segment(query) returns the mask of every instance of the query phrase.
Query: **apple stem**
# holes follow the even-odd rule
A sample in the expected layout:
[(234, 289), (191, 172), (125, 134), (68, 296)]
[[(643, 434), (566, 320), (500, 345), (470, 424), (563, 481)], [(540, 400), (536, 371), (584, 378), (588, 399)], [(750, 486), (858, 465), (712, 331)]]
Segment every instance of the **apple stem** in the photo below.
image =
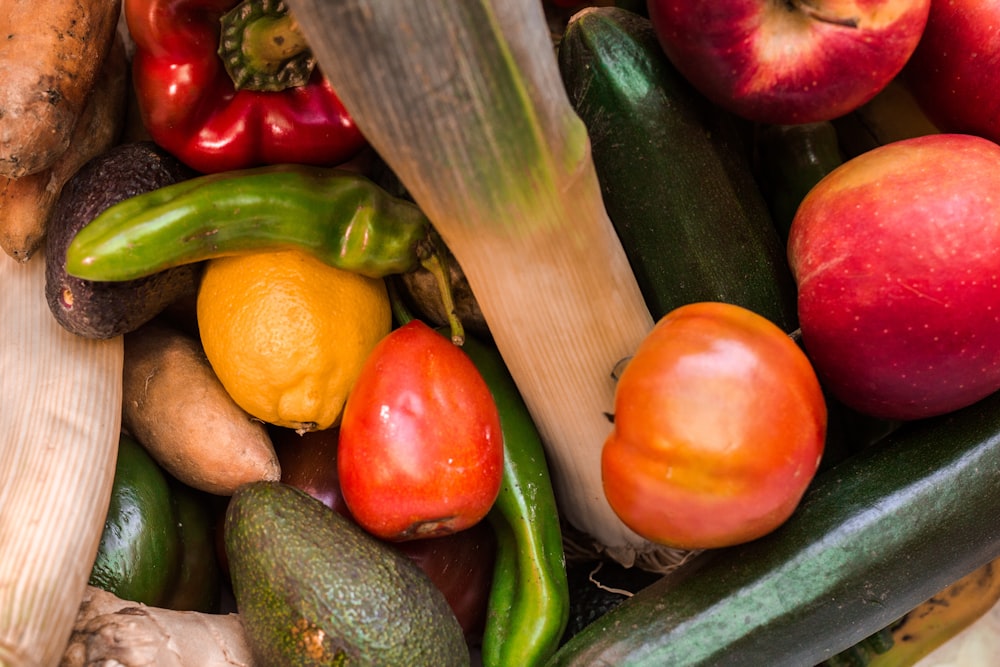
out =
[(858, 17), (843, 17), (827, 14), (807, 0), (785, 0), (791, 9), (797, 9), (803, 12), (813, 19), (824, 22), (851, 28), (857, 28), (860, 20)]

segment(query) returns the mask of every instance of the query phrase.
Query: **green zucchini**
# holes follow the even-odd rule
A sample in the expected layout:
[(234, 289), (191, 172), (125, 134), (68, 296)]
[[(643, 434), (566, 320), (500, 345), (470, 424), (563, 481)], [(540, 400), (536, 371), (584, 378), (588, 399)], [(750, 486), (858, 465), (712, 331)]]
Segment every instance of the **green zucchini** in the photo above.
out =
[(938, 417), (905, 423), (875, 446), (863, 450), (817, 476), (795, 513), (781, 528), (757, 541), (712, 553), (697, 572), (672, 586), (660, 579), (593, 623), (564, 645), (549, 664), (553, 666), (586, 665), (731, 666), (759, 665), (801, 667), (818, 664), (888, 625), (953, 582), (1000, 556), (1000, 396), (999, 392), (963, 410)]
[(782, 242), (754, 176), (750, 158), (750, 142), (740, 120), (712, 104), (691, 87), (666, 58), (648, 19), (618, 7), (592, 7), (575, 14), (559, 43), (558, 62), (569, 100), (586, 126), (607, 212), (618, 234), (649, 309), (656, 319), (679, 306), (696, 301), (722, 301), (740, 305), (767, 317), (788, 332), (797, 328), (795, 290)]
[(786, 243), (793, 218), (803, 198), (821, 179), (844, 162), (836, 130), (830, 120), (796, 125), (765, 125), (757, 127), (755, 146), (755, 163), (761, 189), (781, 238)]

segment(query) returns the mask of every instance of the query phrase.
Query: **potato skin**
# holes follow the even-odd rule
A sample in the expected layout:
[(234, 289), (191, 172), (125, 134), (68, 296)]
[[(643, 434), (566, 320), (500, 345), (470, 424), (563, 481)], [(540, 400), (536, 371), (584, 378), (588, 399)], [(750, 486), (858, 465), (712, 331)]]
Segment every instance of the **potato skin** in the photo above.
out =
[(164, 469), (180, 481), (196, 489), (217, 495), (230, 496), (240, 485), (255, 481), (275, 481), (280, 479), (280, 465), (266, 426), (252, 417), (236, 405), (216, 377), (197, 340), (157, 319), (124, 336), (125, 354), (123, 377), (123, 428), (142, 444)]
[(112, 45), (121, 8), (121, 0), (78, 0), (71, 2), (56, 0), (6, 0), (0, 18), (0, 60), (4, 65), (0, 70), (0, 176), (17, 178), (49, 168), (68, 148), (74, 131)]
[(128, 94), (128, 63), (122, 38), (117, 37), (76, 127), (69, 147), (49, 168), (17, 178), (0, 177), (0, 246), (13, 260), (27, 262), (43, 243), (48, 224), (63, 186), (87, 161), (108, 150), (117, 143), (124, 129)]

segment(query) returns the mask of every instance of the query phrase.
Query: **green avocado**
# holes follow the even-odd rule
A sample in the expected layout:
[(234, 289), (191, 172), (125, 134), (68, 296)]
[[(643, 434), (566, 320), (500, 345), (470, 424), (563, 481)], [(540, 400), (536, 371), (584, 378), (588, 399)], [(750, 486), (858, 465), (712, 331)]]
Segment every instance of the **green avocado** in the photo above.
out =
[(214, 523), (207, 495), (188, 487), (167, 474), (138, 441), (124, 434), (120, 437), (114, 482), (104, 528), (89, 583), (123, 599), (158, 607), (211, 613), (218, 610), (222, 581), (221, 569), (216, 557)]
[(239, 488), (230, 499), (225, 519), (224, 538), (235, 600), (254, 656), (260, 665), (290, 667), (322, 665), (395, 665), (445, 667), (470, 664), (470, 655), (461, 626), (441, 592), (410, 558), (381, 542), (303, 491), (279, 482), (255, 482)]
[(184, 484), (170, 477), (173, 505), (181, 551), (176, 582), (162, 606), (176, 610), (212, 613), (218, 611), (222, 587), (222, 570), (217, 558), (215, 520), (209, 495)]
[(159, 607), (174, 584), (179, 570), (181, 550), (177, 532), (175, 512), (167, 476), (141, 445), (128, 436), (121, 435), (115, 475), (108, 513), (89, 583), (114, 594), (120, 598)]

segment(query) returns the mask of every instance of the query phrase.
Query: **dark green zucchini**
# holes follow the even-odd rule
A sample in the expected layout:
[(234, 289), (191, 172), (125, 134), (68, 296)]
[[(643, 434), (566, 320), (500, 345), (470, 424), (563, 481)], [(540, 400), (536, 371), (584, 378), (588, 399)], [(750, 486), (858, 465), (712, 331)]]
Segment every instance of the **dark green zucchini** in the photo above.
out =
[(762, 192), (783, 242), (787, 240), (792, 221), (800, 203), (807, 193), (825, 176), (843, 163), (837, 132), (830, 121), (793, 125), (764, 125), (758, 127), (755, 137), (755, 166)]
[(875, 445), (818, 475), (795, 513), (781, 528), (759, 540), (711, 554), (698, 572), (670, 587), (662, 579), (640, 591), (567, 642), (549, 664), (553, 666), (581, 665), (732, 666), (806, 667), (820, 663), (898, 619), (948, 585), (1000, 555), (1000, 399), (999, 392), (963, 410), (939, 417), (907, 423)]
[(593, 7), (573, 16), (559, 45), (558, 62), (568, 97), (589, 132), (594, 160), (608, 214), (620, 238), (648, 307), (656, 320), (678, 306), (697, 301), (722, 301), (741, 305), (768, 318), (789, 332), (797, 327), (795, 290), (781, 240), (753, 174), (749, 144), (740, 120), (710, 103), (689, 85), (664, 55), (649, 20), (619, 7)]

